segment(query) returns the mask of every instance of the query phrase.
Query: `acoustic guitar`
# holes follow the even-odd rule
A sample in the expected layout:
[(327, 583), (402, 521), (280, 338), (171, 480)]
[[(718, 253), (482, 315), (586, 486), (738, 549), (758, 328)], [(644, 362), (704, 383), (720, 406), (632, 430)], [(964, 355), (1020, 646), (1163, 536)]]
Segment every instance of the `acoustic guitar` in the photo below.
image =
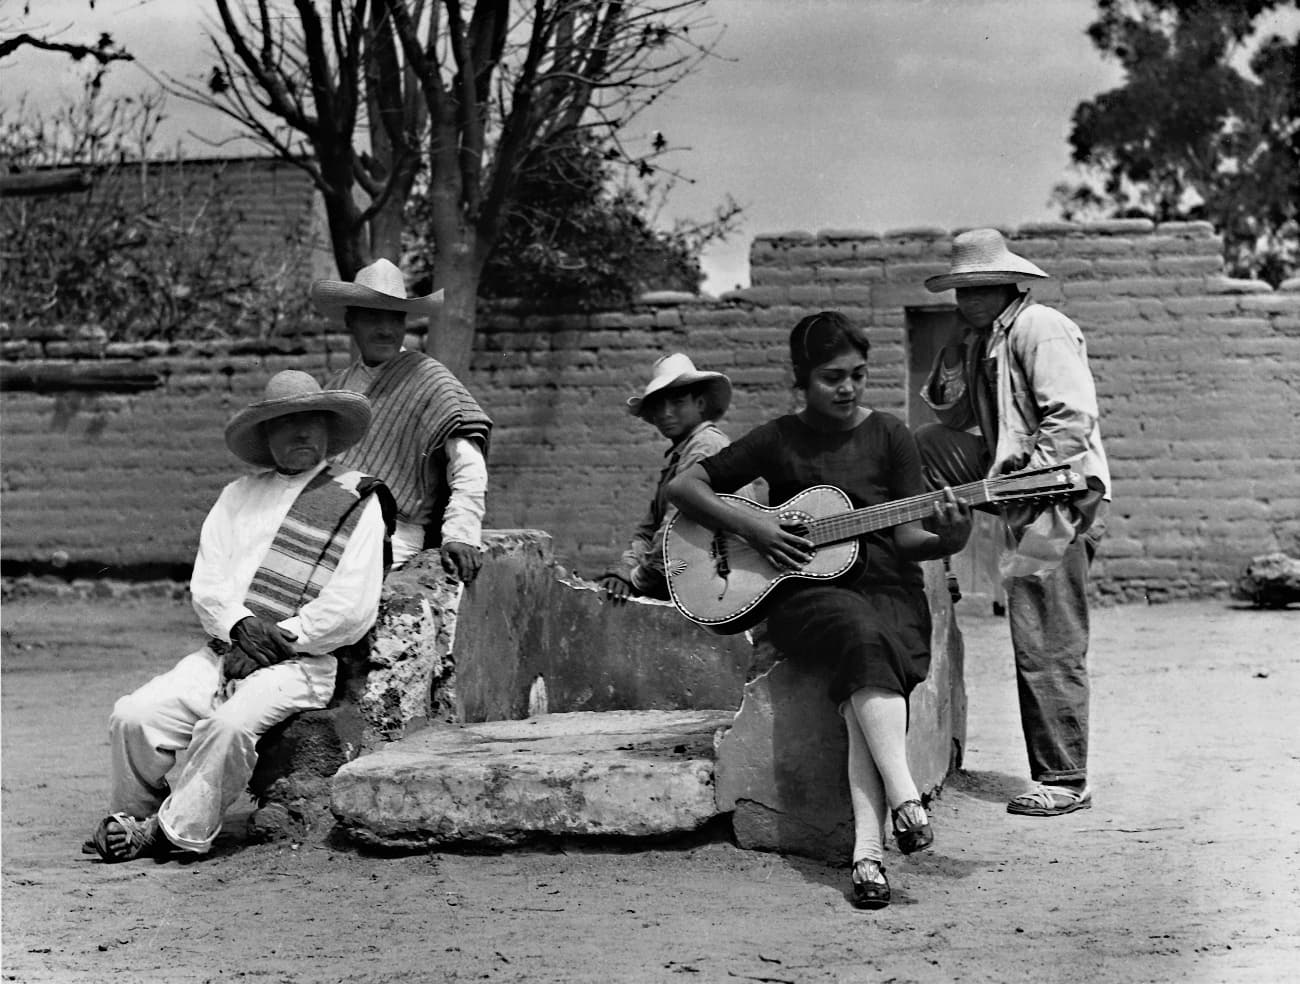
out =
[[(846, 573), (858, 557), (860, 535), (932, 516), (935, 503), (945, 499), (942, 490), (857, 509), (839, 488), (823, 485), (806, 489), (779, 506), (767, 507), (741, 496), (726, 494), (719, 496), (735, 506), (775, 515), (779, 521), (797, 523), (794, 532), (815, 544), (812, 558), (801, 570), (777, 569), (745, 539), (733, 533), (714, 530), (679, 514), (669, 525), (664, 544), (665, 572), (672, 602), (687, 619), (721, 634), (739, 633), (762, 619), (762, 605), (776, 586), (790, 577), (829, 581)], [(1056, 465), (981, 480), (954, 488), (954, 494), (974, 506), (1062, 500), (1088, 491), (1085, 479), (1067, 465)]]

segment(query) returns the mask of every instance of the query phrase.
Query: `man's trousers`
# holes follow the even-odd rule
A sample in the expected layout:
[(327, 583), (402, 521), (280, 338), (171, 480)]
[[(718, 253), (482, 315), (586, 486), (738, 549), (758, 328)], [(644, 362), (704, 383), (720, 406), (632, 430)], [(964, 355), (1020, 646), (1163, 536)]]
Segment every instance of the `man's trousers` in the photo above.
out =
[[(1076, 538), (1067, 548), (1059, 566), (1042, 576), (1016, 577), (1006, 580), (1006, 601), (1016, 668), (1020, 715), (1032, 780), (1047, 783), (1087, 779), (1089, 683), (1086, 661), (1089, 642), (1088, 568), (1104, 530), (1104, 510), (1085, 534)], [(964, 484), (985, 479), (990, 459), (980, 436), (934, 424), (917, 428), (916, 435), (926, 481), (933, 489)]]
[[(109, 722), (112, 774), (111, 811), (144, 818), (157, 813), (163, 833), (177, 848), (200, 853), (208, 851), (220, 830), (224, 812), (246, 792), (256, 760), (256, 743), (264, 733), (296, 712), (326, 707), (332, 696), (337, 663), (333, 655), (308, 656), (263, 668), (236, 682), (232, 695), (225, 697), (222, 691), (221, 657), (206, 647), (183, 658), (177, 665), (116, 702)], [(168, 774), (178, 767), (179, 772), (169, 782)]]

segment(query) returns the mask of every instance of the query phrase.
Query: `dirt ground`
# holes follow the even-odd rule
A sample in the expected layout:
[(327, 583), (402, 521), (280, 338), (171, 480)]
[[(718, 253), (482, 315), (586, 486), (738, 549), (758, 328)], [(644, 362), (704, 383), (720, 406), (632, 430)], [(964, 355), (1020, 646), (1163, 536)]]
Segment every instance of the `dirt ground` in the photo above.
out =
[(372, 856), (342, 844), (241, 846), (241, 817), (229, 824), (214, 855), (201, 861), (104, 865), (78, 848), (102, 812), (107, 792), (105, 722), (112, 700), (173, 661), (197, 636), (184, 603), (7, 602), (3, 610), (3, 980), (27, 982), (306, 982), (925, 981), (1275, 982), (1300, 976), (1300, 611), (1258, 612), (1215, 601), (1099, 610), (1094, 619), (1093, 779), (1096, 808), (1055, 820), (1009, 817), (1004, 802), (1025, 780), (1005, 622), (990, 615), (963, 613), (971, 713), (966, 766), (935, 803), (936, 849), (916, 858), (886, 857), (896, 903), (876, 914), (849, 907), (845, 868), (740, 850), (720, 836), (669, 845), (597, 846), (568, 843), (509, 852)]

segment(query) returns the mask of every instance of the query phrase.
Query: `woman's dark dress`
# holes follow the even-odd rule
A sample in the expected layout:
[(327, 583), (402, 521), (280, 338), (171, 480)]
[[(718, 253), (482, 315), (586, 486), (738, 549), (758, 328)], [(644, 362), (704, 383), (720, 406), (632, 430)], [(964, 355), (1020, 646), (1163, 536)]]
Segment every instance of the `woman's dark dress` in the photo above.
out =
[[(767, 608), (768, 637), (785, 655), (805, 665), (823, 668), (830, 679), (829, 696), (838, 703), (863, 687), (870, 686), (907, 695), (929, 673), (931, 624), (921, 568), (918, 563), (900, 558), (890, 529), (862, 535), (858, 560), (847, 574), (832, 583), (790, 578), (774, 591)], [(770, 505), (778, 505), (811, 486), (831, 484), (847, 494), (855, 509), (926, 492), (916, 445), (904, 423), (889, 414), (874, 410), (861, 424), (849, 431), (825, 432), (811, 428), (794, 415), (785, 415), (756, 428), (702, 463), (716, 492), (731, 492), (759, 477), (768, 481)]]

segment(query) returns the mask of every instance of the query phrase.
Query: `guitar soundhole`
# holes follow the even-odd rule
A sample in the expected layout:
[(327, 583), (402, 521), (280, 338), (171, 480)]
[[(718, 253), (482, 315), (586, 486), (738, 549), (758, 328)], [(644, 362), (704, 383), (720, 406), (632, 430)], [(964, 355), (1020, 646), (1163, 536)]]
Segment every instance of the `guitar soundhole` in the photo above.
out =
[(779, 514), (779, 521), (790, 531), (801, 537), (809, 538), (810, 532), (809, 524), (813, 518), (810, 514), (802, 511), (788, 511)]

